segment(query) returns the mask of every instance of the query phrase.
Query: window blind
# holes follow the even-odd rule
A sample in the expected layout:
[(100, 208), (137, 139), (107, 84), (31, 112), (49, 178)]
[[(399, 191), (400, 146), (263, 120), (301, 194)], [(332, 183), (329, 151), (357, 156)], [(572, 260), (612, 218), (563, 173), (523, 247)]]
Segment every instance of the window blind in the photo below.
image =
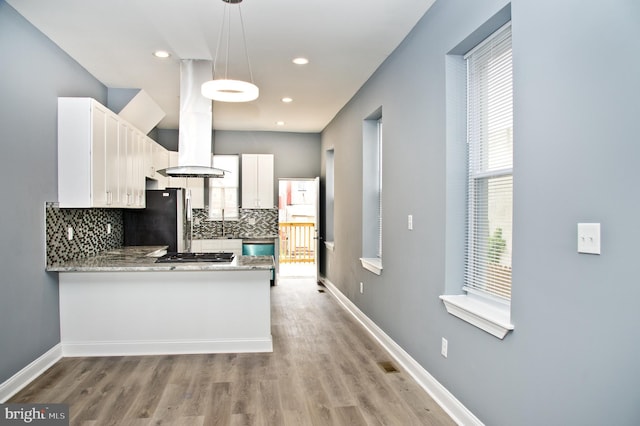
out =
[(507, 24), (496, 32), (466, 55), (468, 79), (467, 93), (468, 190), (467, 205), (465, 283), (465, 290), (509, 300), (511, 295), (511, 265), (513, 186), (513, 108), (511, 34), (511, 25)]

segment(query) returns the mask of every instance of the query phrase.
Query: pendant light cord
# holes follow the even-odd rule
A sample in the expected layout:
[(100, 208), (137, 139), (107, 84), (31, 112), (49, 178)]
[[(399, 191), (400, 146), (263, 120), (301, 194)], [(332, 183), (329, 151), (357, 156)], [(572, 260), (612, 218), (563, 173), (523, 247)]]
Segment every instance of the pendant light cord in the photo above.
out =
[[(221, 45), (225, 26), (227, 10), (227, 3), (225, 2), (222, 16), (218, 39), (216, 50), (214, 58), (213, 69), (213, 74), (212, 78), (215, 79), (217, 75), (217, 64), (218, 56), (221, 50)], [(226, 78), (226, 70), (225, 72), (225, 80)], [(228, 53), (228, 46), (227, 51)]]
[[(228, 2), (222, 1), (225, 3), (222, 18), (216, 51), (214, 58), (213, 69), (213, 77), (215, 80), (217, 73), (217, 62), (221, 47), (224, 31), (225, 33), (225, 23), (228, 19), (228, 25), (226, 26), (227, 38), (226, 43), (225, 62), (224, 79), (228, 78), (231, 31), (231, 12), (228, 8)], [(239, 17), (240, 21), (243, 47), (244, 49), (246, 61), (249, 71), (250, 79), (251, 83), (254, 83), (253, 75), (250, 61), (248, 53), (245, 31), (244, 26), (244, 21), (240, 5), (238, 4)]]
[(248, 53), (245, 31), (244, 26), (244, 22), (242, 13), (240, 5), (238, 5), (239, 14), (241, 26), (244, 50), (247, 63), (249, 71), (251, 83), (255, 83), (254, 82), (251, 65)]

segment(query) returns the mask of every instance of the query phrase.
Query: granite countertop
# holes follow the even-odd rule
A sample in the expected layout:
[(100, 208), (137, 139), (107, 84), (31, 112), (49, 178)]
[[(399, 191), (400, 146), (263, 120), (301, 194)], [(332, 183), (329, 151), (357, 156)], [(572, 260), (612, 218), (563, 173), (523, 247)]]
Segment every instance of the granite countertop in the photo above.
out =
[(274, 260), (272, 256), (236, 256), (231, 263), (207, 262), (177, 263), (155, 263), (156, 258), (166, 253), (166, 246), (131, 246), (110, 250), (85, 259), (75, 260), (47, 266), (46, 270), (53, 272), (103, 272), (132, 271), (216, 271), (269, 270), (274, 267)]
[(271, 240), (275, 239), (279, 237), (278, 234), (260, 235), (254, 235), (256, 234), (251, 235), (245, 234), (241, 234), (240, 237), (244, 240)]

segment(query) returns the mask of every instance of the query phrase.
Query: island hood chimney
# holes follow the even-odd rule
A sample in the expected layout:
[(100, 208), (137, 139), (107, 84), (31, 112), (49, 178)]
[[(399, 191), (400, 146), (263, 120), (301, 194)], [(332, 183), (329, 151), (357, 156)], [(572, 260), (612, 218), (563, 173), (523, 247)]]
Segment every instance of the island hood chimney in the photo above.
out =
[(180, 106), (179, 129), (178, 166), (169, 168), (159, 171), (164, 176), (175, 177), (220, 178), (224, 176), (224, 170), (212, 167), (212, 101), (201, 94), (201, 85), (212, 78), (212, 62), (207, 60), (199, 60), (187, 59), (181, 61), (180, 70)]

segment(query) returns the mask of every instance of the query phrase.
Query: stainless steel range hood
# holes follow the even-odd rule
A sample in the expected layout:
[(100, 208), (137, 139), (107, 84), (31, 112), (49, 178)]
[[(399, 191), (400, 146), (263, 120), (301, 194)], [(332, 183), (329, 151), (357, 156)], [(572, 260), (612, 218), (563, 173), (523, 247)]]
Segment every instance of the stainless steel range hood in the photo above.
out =
[(224, 176), (224, 170), (212, 167), (212, 101), (201, 94), (201, 87), (203, 83), (211, 79), (212, 71), (212, 62), (207, 60), (198, 60), (189, 59), (181, 61), (180, 70), (180, 107), (179, 130), (178, 166), (165, 169), (159, 171), (163, 176), (177, 177), (220, 178)]

